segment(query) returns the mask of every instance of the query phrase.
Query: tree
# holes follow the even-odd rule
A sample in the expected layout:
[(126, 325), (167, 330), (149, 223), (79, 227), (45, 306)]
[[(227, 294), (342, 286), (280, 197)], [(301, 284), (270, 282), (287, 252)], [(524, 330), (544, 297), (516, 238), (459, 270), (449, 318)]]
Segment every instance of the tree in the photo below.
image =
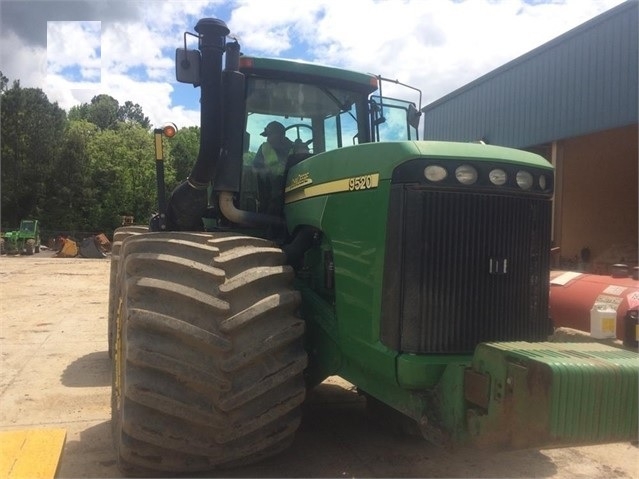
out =
[[(1, 122), (0, 141), (2, 164), (1, 188), (2, 226), (15, 228), (21, 219), (29, 217), (40, 219), (44, 229), (63, 231), (110, 232), (121, 223), (120, 214), (134, 215), (139, 222), (145, 222), (157, 207), (153, 133), (149, 129), (150, 122), (138, 104), (127, 100), (122, 106), (110, 95), (97, 95), (91, 101), (71, 108), (68, 115), (55, 103), (51, 103), (40, 89), (22, 88), (17, 80), (8, 88), (9, 79), (0, 72)], [(167, 186), (176, 184), (169, 141), (165, 140), (166, 176)]]
[(105, 94), (101, 94), (93, 97), (90, 103), (85, 103), (72, 107), (69, 112), (69, 120), (86, 120), (98, 126), (101, 130), (110, 129), (117, 129), (118, 123), (122, 122), (130, 124), (137, 124), (148, 130), (150, 127), (150, 122), (149, 118), (145, 116), (141, 106), (128, 100), (122, 105), (114, 98)]
[[(186, 179), (190, 173), (198, 155), (200, 138), (200, 127), (196, 126), (191, 126), (180, 130), (174, 137), (169, 140), (170, 148), (170, 162), (174, 168), (176, 181), (180, 182)], [(178, 185), (169, 185), (170, 189)]]
[(42, 90), (31, 88), (21, 88), (19, 81), (14, 81), (13, 86), (3, 91), (0, 113), (2, 119), (0, 134), (2, 165), (1, 188), (2, 222), (4, 226), (15, 227), (22, 218), (31, 217), (39, 218), (46, 224), (47, 187), (54, 164), (60, 152), (60, 142), (66, 122), (66, 113), (55, 103), (50, 103)]
[(136, 123), (148, 130), (150, 127), (150, 122), (149, 118), (145, 116), (141, 107), (139, 104), (130, 101), (126, 101), (123, 106), (120, 107), (118, 111), (118, 120), (127, 123)]
[(68, 230), (90, 231), (97, 226), (87, 222), (86, 211), (96, 207), (90, 194), (92, 190), (91, 177), (91, 161), (88, 150), (88, 144), (97, 133), (98, 129), (95, 125), (85, 120), (74, 120), (68, 122), (62, 141), (61, 152), (55, 164), (49, 185), (49, 207), (48, 218), (52, 224), (59, 225), (59, 229)]
[(87, 120), (94, 124), (103, 130), (116, 128), (118, 120), (119, 104), (117, 100), (108, 95), (101, 94), (92, 98), (91, 103), (87, 109)]
[(7, 77), (0, 71), (0, 93), (4, 92), (8, 87), (8, 83), (9, 81)]
[(89, 104), (83, 103), (84, 104), (72, 106), (68, 113), (68, 120), (73, 121), (88, 120), (89, 115), (88, 111), (89, 107)]
[[(121, 215), (133, 215), (137, 222), (146, 222), (157, 209), (157, 203), (154, 146), (153, 134), (137, 124), (129, 124), (121, 123), (117, 129), (100, 131), (88, 143), (88, 153), (91, 159), (91, 189), (87, 193), (87, 204), (93, 206), (83, 213), (94, 225), (99, 225), (106, 230), (111, 230), (119, 225)], [(175, 180), (172, 168), (167, 168), (165, 174), (168, 185)]]

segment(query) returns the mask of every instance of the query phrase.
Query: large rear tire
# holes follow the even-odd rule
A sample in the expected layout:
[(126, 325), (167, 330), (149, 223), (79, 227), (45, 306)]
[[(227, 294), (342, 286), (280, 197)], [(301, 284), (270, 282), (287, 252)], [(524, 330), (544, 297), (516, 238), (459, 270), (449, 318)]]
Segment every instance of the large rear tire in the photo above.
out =
[(121, 249), (114, 357), (112, 400), (112, 424), (119, 465), (123, 472), (138, 475), (161, 475), (204, 471), (251, 463), (281, 451), (291, 443), (300, 421), (300, 406), (306, 396), (303, 375), (307, 360), (302, 341), (305, 323), (295, 315), (301, 301), (299, 293), (292, 288), (293, 270), (284, 264), (285, 254), (266, 240), (229, 234), (173, 233), (151, 233), (129, 237)]

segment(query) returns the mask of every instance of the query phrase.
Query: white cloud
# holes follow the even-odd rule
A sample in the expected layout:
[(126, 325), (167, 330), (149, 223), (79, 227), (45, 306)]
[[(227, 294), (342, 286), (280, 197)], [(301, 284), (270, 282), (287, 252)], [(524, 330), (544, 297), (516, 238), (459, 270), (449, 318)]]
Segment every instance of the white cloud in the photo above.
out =
[(47, 74), (47, 53), (45, 48), (31, 45), (25, 45), (17, 35), (13, 32), (3, 32), (0, 38), (0, 68), (5, 76), (12, 80), (19, 80), (22, 87), (42, 87), (45, 82)]
[[(68, 110), (72, 106), (90, 102), (91, 98), (97, 94), (101, 93), (99, 89), (100, 84), (95, 82), (72, 82), (60, 75), (52, 75), (47, 76), (45, 85), (42, 87), (50, 101), (58, 103), (61, 108)], [(67, 107), (64, 105), (70, 105)]]
[(199, 124), (199, 112), (186, 109), (179, 105), (171, 105), (171, 94), (174, 88), (171, 83), (156, 81), (137, 81), (126, 75), (119, 73), (108, 73), (103, 76), (102, 87), (102, 93), (107, 93), (116, 99), (121, 104), (128, 100), (138, 103), (142, 108), (144, 112), (150, 119), (153, 126), (161, 125), (169, 120), (180, 126)]
[(164, 37), (151, 28), (140, 29), (139, 25), (131, 23), (109, 25), (105, 30), (102, 37), (102, 45), (103, 63), (105, 71), (113, 73), (126, 73), (131, 69), (139, 68), (153, 80), (161, 79), (165, 81), (171, 81), (168, 73), (173, 71), (174, 65), (172, 60), (163, 55), (162, 49), (168, 45)]
[(77, 66), (83, 81), (90, 80), (99, 81), (101, 70), (100, 44), (101, 46), (100, 22), (82, 21), (75, 21), (67, 22), (53, 21), (47, 23), (47, 58), (49, 74), (62, 74), (65, 68)]
[[(275, 3), (251, 0), (239, 0), (228, 23), (232, 33), (238, 35), (241, 42), (254, 51), (261, 52), (268, 55), (279, 55), (292, 47), (296, 36), (303, 37), (304, 31), (315, 31), (314, 23), (316, 17), (324, 8), (325, 0), (319, 0), (312, 2), (301, 2), (294, 0), (280, 0)], [(342, 2), (347, 6), (351, 2)]]

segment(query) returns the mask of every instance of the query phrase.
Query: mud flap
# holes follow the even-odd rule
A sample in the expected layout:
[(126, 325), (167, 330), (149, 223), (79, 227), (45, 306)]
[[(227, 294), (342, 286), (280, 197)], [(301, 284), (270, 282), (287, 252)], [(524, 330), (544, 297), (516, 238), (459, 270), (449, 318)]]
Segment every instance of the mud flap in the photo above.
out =
[(466, 414), (468, 432), (472, 443), (484, 447), (517, 448), (579, 444), (592, 444), (637, 439), (639, 357), (637, 353), (596, 343), (511, 343), (483, 343), (476, 349), (471, 368), (466, 369), (464, 376), (464, 397), (467, 405)]

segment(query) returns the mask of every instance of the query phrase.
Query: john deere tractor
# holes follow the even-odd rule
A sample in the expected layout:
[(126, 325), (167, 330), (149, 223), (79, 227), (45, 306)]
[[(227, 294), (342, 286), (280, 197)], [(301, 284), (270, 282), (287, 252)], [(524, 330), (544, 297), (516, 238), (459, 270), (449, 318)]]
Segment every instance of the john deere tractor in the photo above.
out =
[[(395, 412), (428, 440), (438, 443), (513, 448), (629, 440), (637, 437), (637, 353), (593, 343), (546, 343), (553, 330), (548, 308), (551, 205), (554, 184), (553, 167), (536, 154), (482, 144), (418, 141), (419, 105), (381, 95), (382, 85), (402, 86), (377, 76), (301, 62), (243, 56), (223, 21), (203, 18), (195, 27), (198, 49), (179, 48), (176, 53), (177, 79), (201, 88), (201, 145), (190, 176), (165, 199), (161, 180), (159, 207), (148, 228), (126, 227), (116, 231), (109, 303), (109, 342), (113, 357), (112, 424), (119, 465), (127, 473), (155, 475), (193, 472), (248, 464), (282, 451), (293, 441), (306, 391), (333, 374), (352, 382), (372, 404)], [(254, 160), (266, 125), (276, 120), (283, 126), (292, 146), (283, 166), (266, 171)], [(162, 155), (156, 155), (158, 173), (162, 179)]]
[(37, 220), (22, 220), (19, 229), (14, 231), (10, 231), (3, 233), (0, 239), (0, 243), (2, 254), (14, 255), (19, 254), (33, 255), (35, 253), (39, 253), (41, 245), (39, 225)]

